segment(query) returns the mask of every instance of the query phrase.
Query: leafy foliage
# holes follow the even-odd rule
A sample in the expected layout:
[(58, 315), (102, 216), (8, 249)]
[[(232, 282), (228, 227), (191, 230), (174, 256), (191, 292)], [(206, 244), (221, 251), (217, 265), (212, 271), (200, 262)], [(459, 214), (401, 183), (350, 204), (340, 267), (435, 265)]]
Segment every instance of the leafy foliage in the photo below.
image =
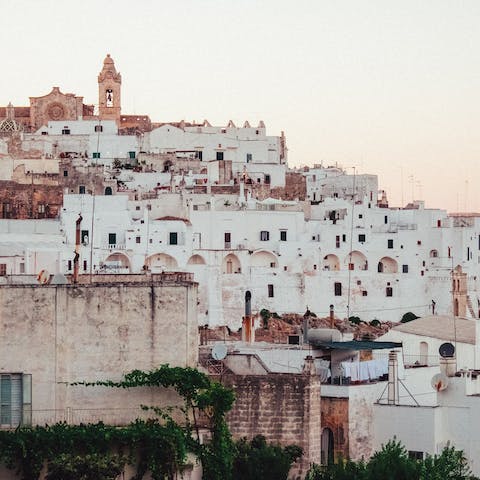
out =
[(440, 455), (428, 456), (423, 460), (410, 459), (404, 446), (394, 439), (383, 446), (381, 450), (375, 453), (368, 462), (354, 462), (349, 460), (326, 466), (312, 465), (305, 480), (480, 480), (473, 476), (463, 452), (449, 446), (444, 449)]
[[(63, 423), (42, 427), (22, 427), (14, 431), (0, 431), (0, 462), (12, 469), (16, 469), (22, 480), (37, 480), (45, 463), (53, 470), (49, 474), (65, 469), (66, 479), (71, 469), (93, 469), (108, 465), (114, 468), (114, 460), (122, 461), (124, 454), (128, 454), (128, 463), (135, 464), (137, 472), (134, 480), (141, 480), (149, 470), (153, 480), (171, 479), (183, 465), (188, 451), (195, 453), (202, 462), (205, 477), (214, 480), (229, 480), (231, 476), (234, 448), (224, 417), (233, 405), (234, 395), (232, 391), (213, 381), (206, 375), (193, 368), (182, 368), (163, 365), (158, 369), (147, 372), (135, 370), (125, 375), (121, 381), (80, 382), (75, 384), (89, 386), (99, 385), (116, 388), (155, 387), (173, 388), (183, 399), (184, 424), (177, 424), (166, 411), (151, 407), (162, 418), (145, 421), (137, 420), (126, 427), (118, 428), (101, 423), (84, 425), (68, 425)], [(202, 414), (209, 422), (211, 438), (207, 444), (199, 444), (197, 417)], [(109, 456), (112, 448), (118, 450), (119, 458)], [(75, 456), (88, 456), (83, 464)]]
[(260, 435), (253, 438), (250, 442), (244, 438), (237, 442), (235, 446), (235, 457), (233, 467), (233, 480), (286, 480), (292, 464), (303, 454), (301, 448), (293, 445), (282, 448), (282, 446), (267, 444), (265, 437)]

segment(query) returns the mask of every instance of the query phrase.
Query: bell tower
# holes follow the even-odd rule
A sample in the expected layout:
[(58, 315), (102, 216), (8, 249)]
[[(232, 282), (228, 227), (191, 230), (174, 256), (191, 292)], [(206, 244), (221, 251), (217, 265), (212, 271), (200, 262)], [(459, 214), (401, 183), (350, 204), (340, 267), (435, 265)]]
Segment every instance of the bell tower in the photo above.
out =
[(115, 120), (118, 126), (120, 125), (121, 103), (121, 74), (116, 71), (113, 59), (112, 59), (108, 53), (104, 61), (102, 70), (98, 76), (99, 94), (99, 118), (102, 120)]

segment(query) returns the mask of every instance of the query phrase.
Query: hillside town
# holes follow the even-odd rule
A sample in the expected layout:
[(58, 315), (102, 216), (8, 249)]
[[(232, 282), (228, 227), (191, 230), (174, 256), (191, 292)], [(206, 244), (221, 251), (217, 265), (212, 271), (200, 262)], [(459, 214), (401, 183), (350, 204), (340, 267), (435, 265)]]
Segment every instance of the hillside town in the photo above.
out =
[[(376, 175), (320, 162), (311, 166), (290, 168), (286, 133), (268, 131), (263, 121), (213, 126), (207, 121), (155, 121), (147, 114), (131, 115), (122, 110), (122, 77), (111, 55), (106, 55), (98, 75), (98, 107), (84, 103), (83, 97), (54, 88), (44, 96), (29, 96), (29, 106), (0, 106), (0, 351), (1, 430), (15, 430), (18, 426), (71, 425), (100, 422), (119, 427), (149, 415), (140, 405), (180, 405), (172, 392), (122, 389), (113, 395), (101, 381), (121, 382), (124, 375), (136, 370), (150, 371), (164, 365), (198, 369), (234, 392), (235, 401), (225, 418), (233, 438), (263, 436), (270, 442), (301, 447), (303, 454), (293, 465), (291, 475), (303, 480), (312, 464), (325, 465), (343, 459), (368, 459), (393, 437), (401, 441), (413, 459), (439, 454), (449, 445), (462, 450), (474, 475), (480, 475), (480, 435), (476, 428), (480, 407), (480, 213), (427, 208), (422, 200), (414, 199), (399, 207), (392, 206)], [(181, 479), (202, 479), (202, 463), (191, 454)], [(198, 437), (209, 439), (208, 422), (199, 422)], [(0, 466), (0, 478), (19, 478), (5, 466)], [(88, 390), (81, 382), (96, 384)]]

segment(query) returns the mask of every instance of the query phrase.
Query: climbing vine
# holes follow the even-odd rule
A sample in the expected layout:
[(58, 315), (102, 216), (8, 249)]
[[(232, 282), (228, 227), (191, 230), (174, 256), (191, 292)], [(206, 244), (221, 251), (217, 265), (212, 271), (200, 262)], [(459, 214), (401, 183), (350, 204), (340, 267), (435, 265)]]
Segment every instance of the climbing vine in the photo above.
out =
[[(230, 480), (232, 473), (234, 446), (224, 417), (233, 405), (234, 395), (232, 391), (213, 381), (209, 377), (195, 369), (163, 365), (158, 369), (147, 372), (135, 370), (125, 375), (121, 381), (78, 382), (72, 385), (103, 386), (116, 388), (153, 387), (173, 388), (183, 399), (184, 422), (180, 424), (174, 421), (167, 408), (162, 410), (154, 406), (144, 408), (151, 409), (160, 416), (146, 421), (139, 420), (120, 428), (106, 425), (102, 423), (83, 425), (70, 425), (63, 423), (42, 427), (21, 427), (14, 431), (0, 431), (0, 462), (17, 471), (22, 480), (38, 480), (43, 467), (47, 465), (49, 478), (55, 479), (55, 472), (76, 468), (100, 472), (98, 478), (110, 479), (108, 469), (112, 475), (125, 463), (135, 465), (137, 473), (132, 480), (141, 480), (148, 470), (154, 480), (173, 479), (176, 472), (184, 466), (188, 452), (194, 453), (202, 462), (204, 477), (213, 480)], [(200, 443), (198, 420), (200, 416), (211, 432), (210, 441)], [(78, 459), (79, 454), (88, 460), (83, 462)], [(96, 478), (92, 475), (80, 478)]]

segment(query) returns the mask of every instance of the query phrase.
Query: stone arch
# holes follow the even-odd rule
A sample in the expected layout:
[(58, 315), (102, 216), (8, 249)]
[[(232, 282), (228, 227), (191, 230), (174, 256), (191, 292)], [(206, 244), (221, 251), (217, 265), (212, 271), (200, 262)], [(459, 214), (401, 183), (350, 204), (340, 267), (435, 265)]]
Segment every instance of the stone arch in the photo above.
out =
[(112, 188), (111, 186), (107, 186), (105, 189), (104, 193), (106, 196), (114, 194), (113, 193)]
[(241, 273), (241, 265), (240, 261), (236, 255), (232, 253), (231, 253), (224, 257), (222, 264), (222, 273), (225, 274)]
[(189, 259), (187, 263), (189, 265), (205, 265), (206, 263), (205, 259), (200, 255), (196, 254), (193, 254)]
[(259, 267), (278, 268), (278, 260), (276, 256), (271, 252), (267, 250), (260, 250), (255, 252), (254, 252), (251, 258), (250, 262), (250, 266), (255, 267)]
[(397, 273), (398, 271), (398, 265), (396, 261), (390, 257), (384, 257), (379, 261), (378, 266), (378, 272), (381, 273)]
[(324, 257), (323, 262), (323, 270), (337, 271), (340, 270), (340, 265), (339, 258), (334, 254), (329, 254)]
[(350, 270), (368, 270), (368, 263), (367, 258), (364, 254), (359, 251), (353, 251), (348, 255), (347, 255), (345, 259), (345, 263)]
[(131, 273), (131, 265), (129, 257), (125, 253), (121, 252), (113, 252), (107, 257), (100, 268), (102, 272), (108, 273), (111, 272), (118, 272), (124, 269), (128, 269), (128, 273)]
[(175, 258), (170, 255), (163, 253), (157, 253), (150, 256), (145, 260), (145, 264), (148, 269), (154, 273), (157, 273), (166, 270), (173, 270), (177, 268), (178, 264)]

